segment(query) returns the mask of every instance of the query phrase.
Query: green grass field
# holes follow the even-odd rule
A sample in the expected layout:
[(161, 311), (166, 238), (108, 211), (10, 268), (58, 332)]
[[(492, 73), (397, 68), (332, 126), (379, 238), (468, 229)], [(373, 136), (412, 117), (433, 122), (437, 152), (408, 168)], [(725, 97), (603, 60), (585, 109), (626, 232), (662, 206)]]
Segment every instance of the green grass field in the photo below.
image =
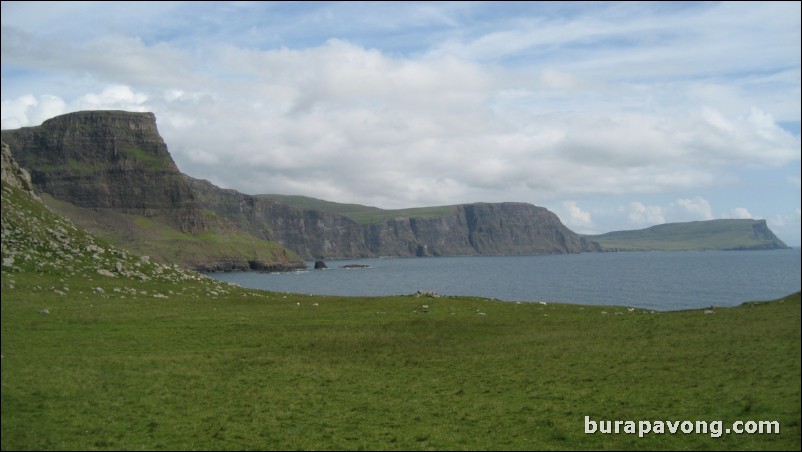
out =
[[(50, 449), (607, 449), (800, 450), (800, 294), (778, 301), (717, 310), (712, 316), (698, 311), (655, 313), (593, 306), (522, 304), (467, 298), (330, 298), (205, 287), (205, 283), (187, 283), (180, 287), (97, 281), (72, 282), (68, 296), (48, 291), (51, 281), (38, 275), (2, 275), (2, 449)], [(584, 434), (584, 416), (609, 420), (722, 420), (727, 425), (738, 420), (777, 420), (781, 426), (780, 435), (675, 435)]]
[[(2, 347), (2, 450), (163, 450), (184, 449), (377, 450), (800, 450), (800, 293), (770, 302), (754, 302), (705, 314), (702, 310), (659, 312), (614, 307), (505, 302), (467, 297), (428, 298), (409, 296), (374, 298), (326, 297), (245, 290), (126, 253), (83, 233), (15, 190), (3, 186)], [(735, 421), (778, 421), (780, 434), (646, 434), (585, 434), (585, 415), (594, 420), (722, 421), (726, 429)]]

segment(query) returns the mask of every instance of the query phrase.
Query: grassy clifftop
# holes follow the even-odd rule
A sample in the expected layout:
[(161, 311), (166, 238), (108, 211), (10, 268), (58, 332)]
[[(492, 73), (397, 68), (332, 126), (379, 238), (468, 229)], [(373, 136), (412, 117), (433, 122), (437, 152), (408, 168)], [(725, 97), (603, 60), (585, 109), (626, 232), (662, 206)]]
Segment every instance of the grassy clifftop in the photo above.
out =
[(788, 247), (772, 233), (764, 220), (734, 219), (717, 220), (662, 224), (641, 230), (619, 231), (598, 235), (585, 235), (584, 237), (600, 244), (605, 251), (644, 251), (653, 250), (670, 251), (693, 250), (735, 250), (758, 249), (782, 249)]
[(456, 205), (398, 209), (385, 209), (357, 204), (348, 204), (332, 202), (304, 196), (271, 194), (269, 195), (258, 195), (259, 198), (275, 200), (301, 209), (314, 210), (339, 214), (347, 217), (361, 225), (375, 224), (393, 218), (401, 217), (422, 218), (435, 218), (453, 214), (457, 207)]

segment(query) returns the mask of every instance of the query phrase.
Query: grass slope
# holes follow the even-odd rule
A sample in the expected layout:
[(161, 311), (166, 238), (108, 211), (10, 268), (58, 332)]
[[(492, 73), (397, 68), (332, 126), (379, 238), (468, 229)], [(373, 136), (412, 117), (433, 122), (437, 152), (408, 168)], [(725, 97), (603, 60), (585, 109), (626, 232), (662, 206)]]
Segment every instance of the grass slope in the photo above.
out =
[(753, 227), (759, 220), (741, 220), (725, 219), (719, 220), (701, 221), (663, 224), (640, 230), (617, 231), (599, 235), (584, 235), (588, 239), (597, 242), (606, 250), (637, 251), (654, 250), (671, 251), (694, 250), (731, 249), (744, 249), (772, 245), (773, 241), (762, 240), (755, 237)]
[[(3, 187), (2, 350), (2, 449), (160, 450), (171, 449), (335, 449), (428, 450), (432, 449), (611, 450), (800, 450), (800, 294), (779, 300), (718, 309), (709, 316), (698, 310), (660, 313), (614, 307), (502, 302), (468, 297), (422, 298), (407, 296), (375, 298), (323, 297), (244, 290), (193, 273), (143, 260), (81, 232), (9, 187)], [(584, 434), (584, 416), (599, 420), (723, 420), (725, 428), (737, 420), (777, 420), (782, 433), (769, 435), (647, 434)], [(97, 271), (112, 267), (113, 277)]]
[[(247, 267), (249, 261), (256, 261), (269, 264), (292, 266), (304, 266), (303, 259), (275, 242), (258, 239), (244, 232), (221, 226), (215, 229), (195, 234), (180, 231), (168, 219), (121, 213), (110, 209), (93, 209), (83, 208), (51, 197), (45, 194), (42, 198), (48, 207), (60, 214), (72, 219), (84, 229), (90, 230), (109, 243), (132, 250), (142, 255), (147, 255), (161, 262), (177, 263), (188, 268), (203, 266), (210, 268), (221, 262), (228, 262)], [(211, 212), (207, 212), (209, 223), (224, 223)]]
[(387, 210), (358, 204), (342, 204), (303, 196), (270, 194), (256, 196), (265, 199), (270, 199), (290, 205), (297, 208), (335, 213), (345, 216), (357, 223), (363, 225), (378, 223), (391, 218), (402, 217), (427, 218), (435, 218), (452, 214), (456, 207), (456, 205)]

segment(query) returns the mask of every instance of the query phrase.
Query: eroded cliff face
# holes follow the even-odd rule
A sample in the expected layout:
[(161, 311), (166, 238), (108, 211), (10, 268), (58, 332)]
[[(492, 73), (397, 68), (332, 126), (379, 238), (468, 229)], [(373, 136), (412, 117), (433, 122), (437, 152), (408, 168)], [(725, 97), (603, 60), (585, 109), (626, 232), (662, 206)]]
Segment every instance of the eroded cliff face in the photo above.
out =
[(599, 250), (598, 245), (579, 236), (562, 225), (557, 216), (544, 208), (522, 203), (488, 204), (484, 203), (453, 206), (449, 214), (433, 218), (393, 217), (374, 224), (360, 225), (347, 217), (339, 214), (296, 208), (265, 197), (245, 195), (235, 191), (221, 189), (208, 182), (187, 177), (194, 193), (204, 206), (258, 237), (274, 241), (308, 259), (318, 259), (396, 256), (402, 257), (423, 256), (492, 255), (589, 252)]
[(345, 216), (313, 210), (300, 209), (272, 200), (257, 196), (246, 195), (230, 189), (222, 189), (206, 181), (185, 176), (195, 195), (205, 207), (256, 237), (276, 242), (307, 259), (369, 257), (374, 255), (365, 245), (362, 227)]
[(376, 255), (427, 256), (479, 255), (554, 254), (599, 251), (598, 245), (582, 238), (564, 226), (556, 215), (544, 208), (524, 203), (477, 203), (454, 206), (451, 214), (433, 218), (416, 218), (398, 217), (376, 224), (365, 226), (365, 235), (368, 248)]
[(109, 209), (148, 216), (163, 215), (173, 219), (180, 230), (188, 232), (202, 231), (205, 227), (202, 210), (172, 159), (164, 142), (158, 132), (154, 113), (138, 113), (119, 111), (86, 111), (67, 114), (45, 121), (41, 126), (2, 131), (2, 140), (9, 144), (19, 165), (30, 170), (32, 183), (45, 193), (78, 206), (99, 209)]
[(751, 249), (785, 249), (789, 247), (771, 231), (768, 226), (766, 220), (755, 220), (752, 225), (753, 239), (765, 242), (760, 246), (755, 246), (749, 248)]

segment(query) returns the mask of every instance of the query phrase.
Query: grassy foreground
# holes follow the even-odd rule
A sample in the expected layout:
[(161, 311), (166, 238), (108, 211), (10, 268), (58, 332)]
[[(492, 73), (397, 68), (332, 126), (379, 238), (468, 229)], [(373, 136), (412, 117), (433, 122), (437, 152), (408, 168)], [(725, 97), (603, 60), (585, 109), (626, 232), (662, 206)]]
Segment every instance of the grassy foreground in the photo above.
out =
[[(109, 284), (73, 284), (69, 297), (49, 293), (37, 277), (2, 275), (2, 449), (569, 449), (725, 449), (800, 450), (800, 294), (777, 301), (716, 310), (712, 316), (698, 311), (614, 315), (612, 308), (551, 304), (518, 304), (468, 298), (329, 298), (222, 289), (218, 292), (191, 285), (165, 299), (148, 295), (169, 292), (170, 288), (128, 287), (117, 293)], [(727, 425), (738, 420), (778, 420), (781, 426), (780, 435), (650, 434), (642, 438), (629, 434), (584, 434), (585, 415), (597, 420), (721, 420)]]
[[(2, 339), (2, 450), (331, 449), (424, 450), (428, 449), (613, 450), (800, 450), (800, 293), (770, 302), (750, 303), (705, 314), (700, 310), (656, 313), (623, 307), (503, 302), (474, 298), (418, 298), (411, 296), (372, 298), (322, 297), (244, 290), (113, 248), (43, 209), (40, 203), (3, 186)], [(645, 434), (585, 434), (585, 415), (596, 421), (722, 421), (725, 429), (736, 421), (778, 421), (781, 434)]]

